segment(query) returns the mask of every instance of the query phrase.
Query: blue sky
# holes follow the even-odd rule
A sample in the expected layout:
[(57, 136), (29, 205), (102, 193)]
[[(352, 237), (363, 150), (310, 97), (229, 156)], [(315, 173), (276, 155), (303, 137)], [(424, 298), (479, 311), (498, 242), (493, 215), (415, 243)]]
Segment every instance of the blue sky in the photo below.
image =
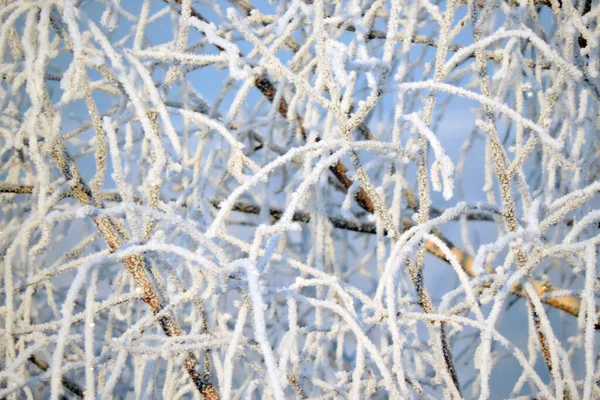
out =
[[(471, 110), (480, 106), (474, 102), (454, 97), (446, 109), (435, 132), (451, 159), (456, 163), (459, 159), (461, 147), (472, 131), (476, 116)], [(475, 148), (469, 155), (469, 162), (463, 173), (463, 187), (466, 200), (471, 204), (487, 200), (482, 190), (484, 183), (483, 170), (485, 163), (482, 140), (478, 140)], [(187, 78), (209, 104), (213, 105), (228, 76), (227, 70), (218, 70), (210, 66), (190, 73)], [(523, 300), (519, 300), (502, 318), (499, 329), (519, 348), (526, 348), (527, 332), (527, 319)], [(446, 264), (428, 255), (425, 279), (433, 298), (437, 298), (454, 287), (456, 280), (454, 272)], [(499, 363), (492, 378), (493, 398), (501, 398), (507, 396), (520, 372), (517, 362), (511, 357)], [(173, 29), (169, 15), (147, 27), (146, 34), (148, 40), (154, 45), (171, 41), (173, 37)], [(488, 222), (474, 222), (477, 226), (471, 235), (474, 245), (486, 243), (498, 238), (495, 226)], [(87, 3), (81, 11), (98, 24), (104, 7), (96, 3)], [(78, 163), (88, 179), (93, 176), (95, 168), (93, 154), (80, 158)], [(65, 114), (88, 119), (84, 101), (80, 101), (68, 106)], [(558, 326), (562, 323), (571, 324), (565, 331), (575, 326), (573, 317), (549, 311), (553, 326)], [(457, 222), (444, 227), (444, 234), (457, 243), (462, 243)], [(385, 115), (389, 114), (396, 95), (392, 92), (386, 95), (381, 103), (381, 112)], [(94, 96), (102, 113), (111, 106), (108, 96), (96, 92)], [(447, 207), (457, 203), (457, 196), (447, 203), (440, 193), (433, 193), (434, 206)], [(472, 43), (472, 38), (468, 25), (453, 43), (461, 45)], [(123, 8), (135, 15), (139, 14), (140, 1), (122, 1)], [(128, 32), (128, 24), (124, 22), (114, 31), (111, 38), (113, 42)], [(219, 20), (208, 6), (193, 6), (210, 20)], [(255, 4), (257, 8), (265, 13), (272, 13), (276, 5), (263, 1)], [(249, 108), (263, 96), (254, 88), (248, 98)], [(61, 70), (70, 60), (70, 56), (66, 55), (54, 61), (53, 65)], [(548, 379), (547, 370), (541, 358), (535, 368), (544, 379)], [(219, 110), (225, 113), (233, 97), (233, 92), (229, 92)], [(63, 128), (65, 133), (77, 127), (78, 123), (70, 122), (65, 118)], [(150, 14), (164, 7), (163, 1), (153, 1)], [(469, 375), (472, 371), (471, 366), (459, 366), (460, 376)], [(200, 39), (200, 35), (192, 28), (188, 44)], [(423, 29), (420, 33), (436, 36), (435, 27), (431, 26)], [(432, 62), (435, 49), (429, 49), (423, 62)], [(59, 82), (53, 84), (55, 100), (60, 98)], [(455, 345), (457, 354), (461, 348), (472, 344), (468, 340)], [(165, 73), (160, 71), (154, 74), (155, 82), (160, 82)], [(419, 55), (421, 48), (415, 47), (411, 53), (412, 60)], [(245, 54), (251, 49), (247, 43), (241, 43), (240, 48)], [(549, 12), (544, 12), (540, 20), (550, 23)], [(372, 118), (370, 128), (377, 133), (376, 118)], [(422, 96), (418, 103), (423, 104), (426, 94), (416, 92), (414, 96)], [(169, 100), (178, 100), (177, 90), (173, 90)], [(181, 127), (181, 118), (174, 117), (175, 128)], [(368, 162), (373, 156), (360, 154), (363, 162)], [(208, 53), (218, 52), (213, 46), (206, 46)], [(115, 188), (111, 180), (107, 179), (106, 188)], [(81, 136), (83, 140), (93, 136), (91, 131)], [(464, 6), (457, 15), (457, 19), (461, 18), (465, 11)], [(283, 51), (281, 56), (284, 61), (291, 56)], [(90, 70), (90, 77), (97, 78), (98, 74)], [(340, 41), (353, 37), (346, 34)], [(502, 128), (505, 122), (499, 122), (497, 127)], [(414, 168), (409, 174), (414, 180)], [(108, 177), (112, 171), (109, 166)], [(502, 136), (503, 129), (499, 129)]]

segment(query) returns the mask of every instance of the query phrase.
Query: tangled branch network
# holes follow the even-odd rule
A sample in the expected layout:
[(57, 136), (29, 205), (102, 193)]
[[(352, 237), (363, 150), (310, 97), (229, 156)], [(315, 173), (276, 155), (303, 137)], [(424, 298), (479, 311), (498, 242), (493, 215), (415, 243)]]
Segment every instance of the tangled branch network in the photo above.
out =
[(0, 398), (171, 399), (387, 399), (438, 398), (600, 399), (599, 245), (600, 241), (600, 2), (596, 0), (222, 0), (0, 0)]

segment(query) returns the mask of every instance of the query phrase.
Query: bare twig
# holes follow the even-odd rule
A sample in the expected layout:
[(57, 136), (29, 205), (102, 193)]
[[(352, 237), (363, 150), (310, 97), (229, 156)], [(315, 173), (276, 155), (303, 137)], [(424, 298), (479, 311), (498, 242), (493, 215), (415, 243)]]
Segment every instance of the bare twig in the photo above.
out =
[[(65, 376), (63, 375), (61, 379), (63, 386), (75, 395), (81, 398), (85, 398), (85, 391), (77, 384)], [(47, 371), (49, 368), (49, 364), (42, 358), (34, 354), (33, 354), (27, 359), (43, 371)]]

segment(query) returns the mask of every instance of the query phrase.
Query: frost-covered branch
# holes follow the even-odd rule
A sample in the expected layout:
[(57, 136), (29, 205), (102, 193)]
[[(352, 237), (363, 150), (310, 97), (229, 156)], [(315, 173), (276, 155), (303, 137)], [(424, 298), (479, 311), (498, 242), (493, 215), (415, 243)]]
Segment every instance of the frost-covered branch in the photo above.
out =
[(426, 1), (234, 0), (94, 1), (60, 0), (0, 3), (0, 349), (0, 397), (169, 398), (594, 398), (600, 396), (597, 380), (598, 280), (600, 143), (597, 133), (599, 125), (599, 5), (591, 1)]

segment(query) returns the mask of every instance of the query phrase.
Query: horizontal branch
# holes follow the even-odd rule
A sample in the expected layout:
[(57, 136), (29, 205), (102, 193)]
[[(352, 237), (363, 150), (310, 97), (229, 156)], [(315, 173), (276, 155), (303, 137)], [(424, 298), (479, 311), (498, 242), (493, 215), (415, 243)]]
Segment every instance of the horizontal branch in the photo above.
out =
[[(570, 314), (576, 317), (579, 315), (581, 307), (581, 300), (573, 296), (560, 296), (558, 297), (547, 297), (542, 300), (545, 304), (561, 310)], [(344, 229), (362, 233), (372, 234), (376, 234), (376, 226), (372, 223), (363, 223), (351, 221), (337, 217), (328, 217), (328, 219), (333, 226), (339, 229)], [(476, 277), (473, 268), (474, 258), (436, 232), (436, 236), (446, 244), (457, 258), (464, 271), (471, 277)], [(538, 281), (531, 281), (539, 296), (546, 296), (555, 291), (562, 290), (549, 284)], [(261, 210), (260, 206), (243, 203), (235, 203), (231, 210), (235, 211), (253, 214), (260, 214)], [(426, 241), (426, 248), (430, 253), (446, 263), (450, 263), (443, 252), (431, 241)], [(295, 212), (292, 221), (305, 223), (309, 223), (311, 219), (309, 213)], [(526, 298), (525, 292), (520, 285), (517, 285), (510, 290), (511, 293), (520, 297)], [(277, 209), (269, 209), (269, 214), (277, 221), (283, 214), (283, 210)], [(403, 221), (403, 230), (405, 231), (413, 227), (414, 223), (406, 217)], [(219, 208), (220, 204), (219, 200), (210, 201), (215, 207)], [(600, 318), (595, 325), (595, 329), (600, 329)]]
[[(439, 47), (438, 41), (432, 38), (422, 35), (417, 34), (410, 37), (411, 43), (425, 45), (436, 48)], [(488, 60), (500, 63), (504, 61), (505, 56), (501, 54), (496, 54), (490, 51), (484, 51), (484, 57)], [(366, 36), (367, 39), (385, 39), (387, 34), (384, 32), (376, 30), (370, 30)], [(447, 44), (448, 51), (457, 52), (463, 49), (463, 46), (452, 44)], [(533, 60), (526, 58), (522, 61), (530, 68), (535, 68), (538, 64)], [(551, 65), (549, 62), (540, 62), (539, 64), (542, 69), (549, 69)], [(405, 40), (405, 36), (400, 33), (396, 33), (396, 41), (401, 41)], [(352, 32), (356, 29), (350, 25), (346, 29)], [(466, 59), (475, 58), (475, 54), (473, 53), (466, 57)]]
[[(542, 301), (549, 306), (559, 309), (576, 317), (580, 314), (581, 300), (574, 296), (546, 297), (554, 292), (563, 290), (541, 281), (532, 282), (539, 296), (545, 297)], [(331, 216), (327, 218), (333, 227), (365, 234), (376, 234), (376, 224), (368, 222), (354, 221), (339, 217)], [(472, 278), (476, 276), (473, 269), (474, 257), (458, 247), (438, 232), (433, 233), (448, 246), (456, 257), (464, 271)], [(0, 193), (33, 194), (33, 186), (23, 185), (0, 183)], [(242, 202), (235, 202), (231, 210), (247, 214), (260, 215), (262, 208), (258, 205)], [(450, 262), (439, 248), (432, 241), (426, 241), (426, 248), (432, 255), (449, 264)], [(304, 212), (295, 212), (292, 218), (294, 222), (310, 224), (311, 214)], [(115, 192), (102, 192), (102, 201), (122, 202), (121, 196)], [(276, 221), (280, 219), (284, 210), (276, 208), (269, 208), (269, 215)], [(520, 284), (511, 289), (511, 293), (520, 297), (527, 297)], [(406, 217), (403, 221), (403, 230), (406, 231), (414, 226), (414, 222)], [(216, 208), (220, 208), (222, 200), (214, 199), (209, 202)], [(473, 220), (482, 220), (478, 213), (473, 216)], [(595, 325), (595, 329), (600, 329), (600, 319)], [(141, 199), (135, 199), (136, 202), (141, 204)]]
[[(424, 45), (436, 48), (439, 47), (438, 41), (432, 38), (418, 34), (410, 36), (410, 43)], [(243, 0), (237, 0), (233, 2), (243, 8), (247, 16), (253, 16), (255, 19), (257, 10), (248, 2)], [(371, 28), (365, 36), (366, 40), (382, 39), (386, 39), (388, 33)], [(483, 56), (488, 60), (500, 63), (504, 61), (504, 55), (486, 51)], [(292, 51), (296, 52), (300, 46), (292, 39), (289, 38), (285, 43)], [(463, 46), (448, 43), (447, 47), (448, 51), (457, 52), (463, 49)], [(534, 68), (539, 64), (530, 59), (524, 59), (524, 63), (530, 68)], [(396, 33), (395, 39), (399, 42), (404, 41), (406, 37), (401, 33)], [(551, 65), (549, 62), (539, 62), (541, 69), (549, 69)], [(354, 25), (347, 25), (345, 30), (355, 33), (356, 29)], [(541, 0), (539, 4), (549, 4), (549, 1)], [(476, 56), (472, 54), (466, 58), (473, 58)]]
[[(81, 398), (85, 398), (85, 393), (83, 389), (79, 385), (75, 383), (65, 376), (63, 375), (61, 379), (63, 386), (75, 395)], [(43, 371), (47, 371), (49, 368), (49, 364), (45, 360), (38, 356), (33, 354), (27, 359)]]
[[(142, 255), (134, 254), (121, 260), (123, 264), (131, 275), (138, 286), (142, 291), (142, 299), (149, 307), (154, 315), (164, 314), (158, 317), (158, 322), (164, 333), (170, 337), (183, 335), (175, 316), (170, 313), (163, 314), (164, 302), (161, 295), (154, 286), (152, 278), (147, 274), (147, 261)], [(52, 145), (51, 153), (65, 179), (73, 183), (71, 194), (82, 205), (93, 205), (97, 207), (103, 207), (103, 200), (95, 198), (90, 188), (84, 180), (74, 161), (63, 144), (62, 137), (57, 137)], [(208, 382), (203, 374), (198, 371), (199, 364), (194, 352), (189, 352), (185, 358), (183, 364), (194, 385), (206, 400), (218, 399), (219, 397), (213, 385)], [(127, 240), (126, 234), (118, 227), (116, 222), (106, 216), (101, 216), (93, 219), (95, 225), (104, 238), (111, 251), (115, 251), (123, 245)]]

